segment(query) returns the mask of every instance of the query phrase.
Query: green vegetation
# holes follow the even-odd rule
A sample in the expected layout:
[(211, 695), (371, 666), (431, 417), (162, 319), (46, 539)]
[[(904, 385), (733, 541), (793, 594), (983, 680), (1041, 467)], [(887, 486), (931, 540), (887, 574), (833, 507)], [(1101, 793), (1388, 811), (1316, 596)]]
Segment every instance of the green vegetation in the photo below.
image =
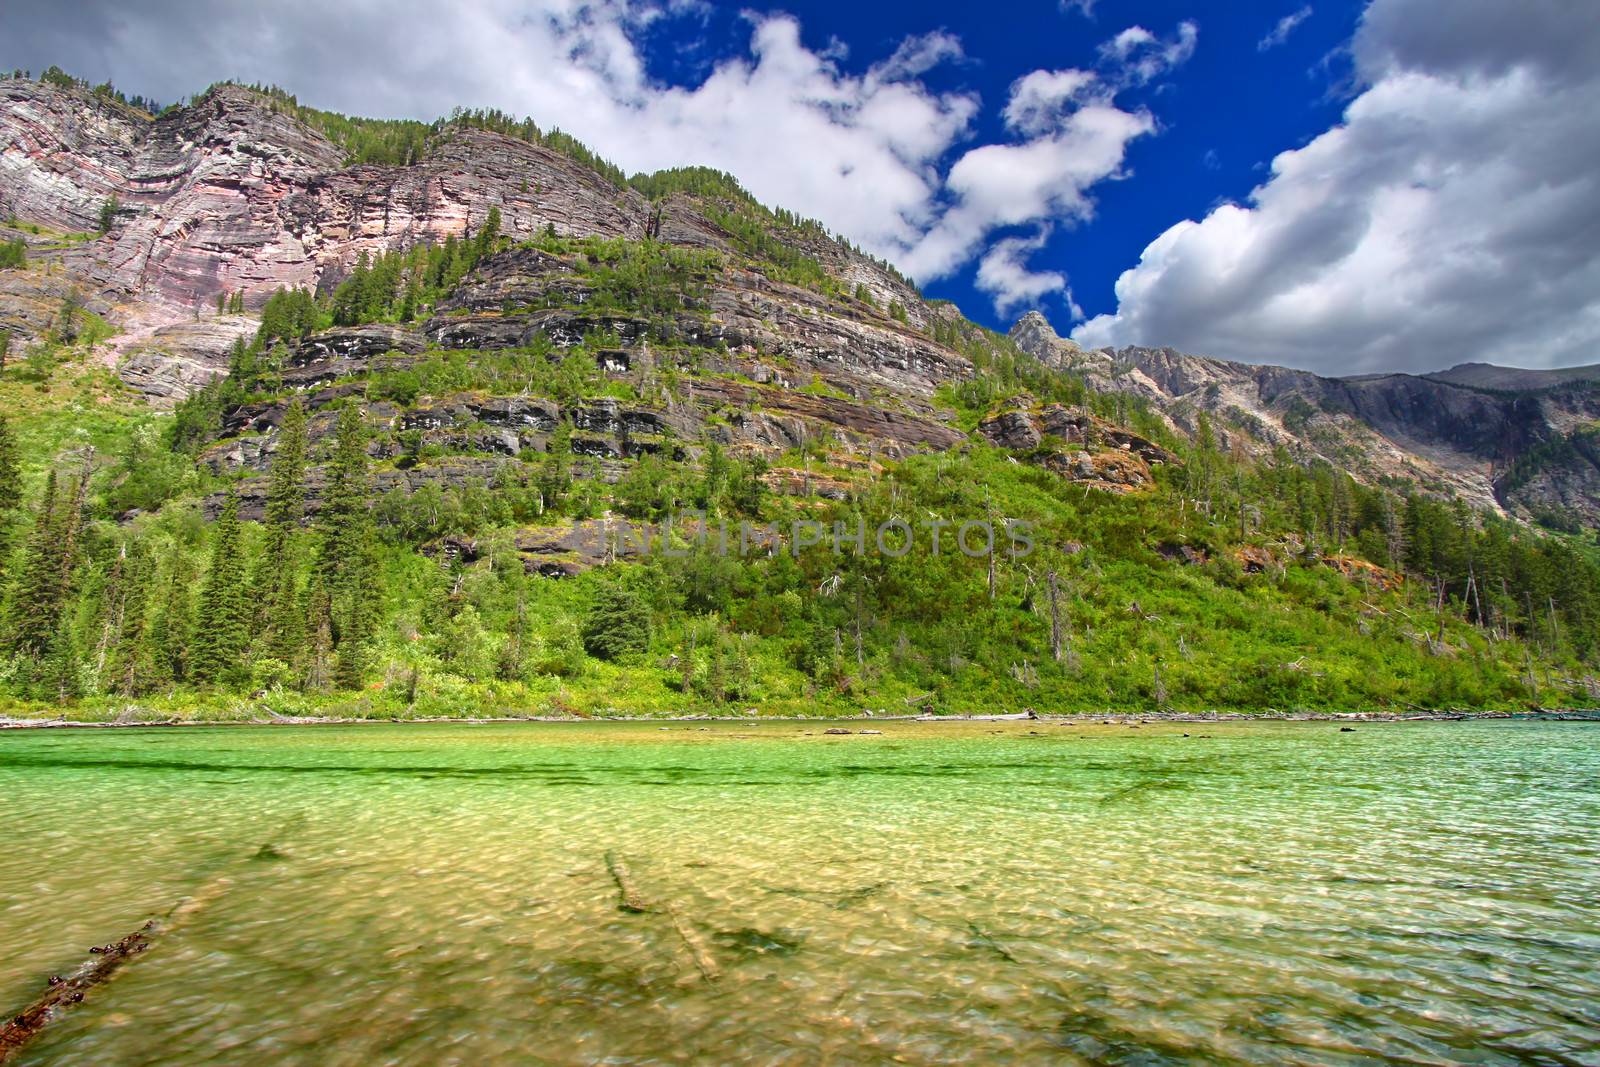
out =
[(103, 203), (98, 216), (98, 232), (102, 235), (109, 233), (113, 226), (121, 204), (114, 194)]
[[(73, 77), (53, 64), (41, 74), (38, 81), (69, 90), (86, 91), (99, 98), (110, 101), (149, 115), (157, 114), (163, 109), (155, 101), (139, 96), (127, 97), (109, 82), (93, 85), (86, 80)], [(8, 75), (19, 80), (31, 77), (27, 71), (15, 70)], [(1, 72), (0, 77), (8, 76)]]
[(517, 118), (496, 109), (455, 109), (449, 117), (429, 122), (408, 119), (380, 120), (349, 116), (300, 104), (296, 96), (276, 86), (255, 84), (244, 86), (268, 99), (274, 109), (291, 116), (318, 131), (346, 151), (346, 163), (409, 166), (421, 161), (435, 142), (463, 129), (482, 129), (550, 148), (605, 177), (620, 187), (626, 183), (621, 169), (599, 157), (576, 139), (558, 129), (543, 130), (529, 118)]
[[(1242, 462), (1217, 450), (1204, 426), (1146, 493), (1117, 494), (1086, 488), (981, 444), (898, 462), (839, 502), (765, 493), (759, 464), (707, 444), (694, 461), (644, 455), (616, 485), (599, 482), (564, 425), (541, 451), (501, 461), (493, 481), (378, 492), (374, 476), (391, 464), (444, 462), (446, 453), (394, 450), (363, 424), (357, 402), (336, 404), (333, 426), (311, 441), (304, 401), (286, 403), (257, 521), (241, 521), (241, 496), (180, 453), (164, 452), (145, 418), (120, 413), (101, 459), (34, 434), (15, 447), (28, 477), (6, 479), (9, 426), (0, 432), (0, 504), (7, 519), (4, 692), (16, 701), (75, 702), (82, 715), (132, 699), (156, 709), (242, 708), (246, 696), (276, 711), (391, 716), (473, 712), (634, 713), (755, 707), (770, 712), (873, 708), (1146, 710), (1515, 707), (1586, 702), (1600, 630), (1600, 570), (1568, 545), (1423, 498), (1401, 499), (1324, 467)], [(613, 513), (656, 522), (691, 506), (721, 522), (787, 525), (800, 518), (868, 530), (899, 516), (1032, 521), (1034, 552), (986, 559), (932, 549), (924, 530), (904, 558), (813, 548), (725, 557), (680, 531), (678, 555), (659, 554), (559, 581), (530, 574), (514, 544), (520, 530)], [(367, 396), (394, 394), (396, 374), (413, 373), (426, 395), (448, 395), (474, 382), (514, 394), (515, 368), (540, 367), (530, 391), (579, 403), (615, 386), (593, 368), (558, 389), (555, 377), (582, 359), (547, 347), (526, 351), (430, 354), (404, 372), (375, 365)], [(1074, 396), (1114, 414), (1123, 404), (1060, 379), (991, 338), (973, 333), (967, 344), (988, 347), (998, 401), (959, 408), (969, 420), (1004, 406), (1023, 382), (1036, 394)], [(299, 336), (317, 302), (286, 293), (273, 307), (261, 341)], [(1329, 566), (1330, 555), (1399, 566), (1414, 576), (1400, 591)], [(240, 396), (275, 400), (269, 374)], [(318, 469), (316, 516), (304, 520), (312, 470)], [(1269, 562), (1247, 574), (1241, 545)], [(30, 427), (59, 418), (39, 410), (21, 420)], [(7, 395), (36, 386), (0, 382)]]
[[(65, 704), (90, 717), (134, 701), (155, 709), (342, 713), (378, 717), (494, 712), (580, 714), (760, 708), (764, 712), (889, 710), (1332, 709), (1547, 706), (1600, 700), (1600, 566), (1585, 548), (1442, 501), (1359, 484), (1339, 470), (1281, 454), (1259, 461), (1223, 451), (1204, 415), (1189, 442), (1141, 402), (1044, 366), (1002, 336), (830, 273), (832, 239), (819, 224), (762, 206), (728, 175), (699, 167), (624, 178), (567, 136), (497, 112), (459, 112), (437, 123), (360, 120), (308, 108), (268, 87), (273, 105), (329, 135), (355, 163), (413, 164), (439, 139), (480, 127), (548, 146), (651, 199), (690, 194), (733, 239), (726, 255), (643, 241), (541, 237), (513, 248), (495, 211), (462, 238), (360, 258), (329, 292), (278, 291), (263, 304), (259, 331), (234, 345), (228, 373), (163, 417), (143, 411), (90, 356), (109, 329), (76, 295), (64, 300), (46, 337), (0, 369), (0, 699), (25, 708)], [(744, 451), (729, 430), (771, 398), (739, 375), (739, 354), (697, 337), (718, 272), (737, 266), (824, 293), (843, 316), (919, 324), (977, 369), (934, 395), (952, 425), (969, 432), (994, 415), (1055, 404), (1074, 410), (1086, 437), (1013, 456), (974, 437), (941, 452), (897, 460), (845, 451), (841, 427), (809, 421), (787, 450)], [(455, 315), (489, 319), (560, 310), (561, 343), (544, 334), (498, 350), (392, 353), (310, 393), (285, 388), (293, 347), (318, 330)], [(577, 523), (662, 522), (690, 508), (704, 512), (713, 532), (678, 528), (669, 555), (561, 548)], [(1077, 454), (1143, 464), (1109, 442), (1133, 432), (1167, 451), (1148, 482), (1086, 484), (1062, 473)], [(1030, 523), (1032, 553), (971, 557), (950, 547), (964, 522)], [(738, 545), (742, 523), (791, 531), (794, 522), (820, 523), (819, 543), (718, 552), (721, 529)], [(500, 305), (475, 270), (521, 256), (549, 280)], [(600, 434), (593, 416), (609, 399), (652, 408), (651, 432)], [(891, 522), (917, 524), (905, 554), (833, 549)], [(794, 366), (784, 368), (819, 409), (856, 399), (837, 382)], [(1594, 443), (1581, 432), (1538, 453), (1505, 477), (1524, 480)], [(508, 448), (505, 422), (484, 427), (486, 401), (528, 402)], [(613, 359), (622, 333), (649, 338), (628, 371)], [(28, 250), (17, 240), (0, 248), (0, 265), (23, 266)], [(218, 312), (242, 312), (243, 292), (219, 294)], [(944, 550), (932, 547), (927, 522), (943, 523)], [(103, 233), (118, 216), (114, 199), (100, 213)], [(826, 478), (830, 496), (804, 494)]]

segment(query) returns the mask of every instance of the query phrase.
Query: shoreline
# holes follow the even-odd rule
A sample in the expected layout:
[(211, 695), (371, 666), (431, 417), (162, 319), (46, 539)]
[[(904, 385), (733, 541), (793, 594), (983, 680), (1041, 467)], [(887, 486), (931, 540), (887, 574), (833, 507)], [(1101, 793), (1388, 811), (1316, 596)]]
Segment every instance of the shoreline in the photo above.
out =
[(1395, 723), (1479, 721), (1600, 722), (1600, 713), (1590, 710), (1548, 710), (1520, 712), (1454, 710), (1434, 712), (1335, 712), (1097, 713), (1020, 715), (1016, 714), (856, 716), (735, 715), (627, 716), (441, 716), (406, 718), (291, 716), (216, 718), (117, 719), (104, 721), (0, 716), (0, 730), (219, 727), (271, 727), (465, 725), (492, 725), (526, 723), (565, 725), (606, 723), (640, 725), (723, 723), (749, 725), (766, 723), (839, 724), (873, 724), (1042, 723), (1054, 725), (1114, 725), (1303, 722), (1390, 724)]

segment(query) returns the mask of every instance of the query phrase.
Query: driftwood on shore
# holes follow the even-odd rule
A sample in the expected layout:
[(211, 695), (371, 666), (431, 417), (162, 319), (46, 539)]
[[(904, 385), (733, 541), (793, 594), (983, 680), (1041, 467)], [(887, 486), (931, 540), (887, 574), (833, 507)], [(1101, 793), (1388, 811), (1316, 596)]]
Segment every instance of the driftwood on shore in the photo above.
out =
[(977, 722), (1022, 721), (1035, 720), (1039, 718), (1038, 714), (1030, 709), (1019, 713), (1005, 714), (949, 715), (941, 715), (924, 714), (918, 717), (918, 721), (973, 721)]
[(1429, 709), (1407, 704), (1407, 711), (1331, 712), (1286, 712), (1272, 707), (1252, 712), (1229, 711), (1179, 712), (1059, 712), (1000, 714), (865, 714), (857, 716), (772, 715), (766, 716), (686, 714), (667, 717), (600, 714), (584, 717), (567, 715), (477, 716), (435, 716), (388, 719), (355, 717), (272, 717), (135, 719), (123, 715), (114, 720), (85, 721), (63, 718), (24, 718), (0, 715), (0, 730), (128, 728), (164, 727), (355, 726), (373, 727), (428, 724), (479, 725), (526, 723), (562, 723), (595, 722), (635, 724), (728, 722), (744, 724), (817, 723), (854, 721), (924, 723), (1046, 720), (1058, 722), (1105, 716), (1104, 723), (1145, 722), (1195, 723), (1276, 721), (1359, 722), (1522, 720), (1557, 722), (1600, 722), (1600, 712), (1586, 709), (1532, 709), (1525, 711), (1482, 710), (1457, 708)]

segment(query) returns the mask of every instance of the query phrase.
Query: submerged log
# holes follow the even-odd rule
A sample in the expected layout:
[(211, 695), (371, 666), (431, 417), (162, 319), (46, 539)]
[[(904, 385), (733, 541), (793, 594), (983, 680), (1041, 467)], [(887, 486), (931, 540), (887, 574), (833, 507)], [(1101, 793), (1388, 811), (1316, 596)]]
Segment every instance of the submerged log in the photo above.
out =
[(614, 851), (607, 851), (605, 857), (608, 868), (620, 891), (620, 910), (639, 913), (651, 910), (651, 905), (639, 890), (625, 861)]
[(111, 943), (89, 948), (90, 958), (68, 977), (52, 976), (48, 981), (46, 991), (24, 1010), (6, 1020), (0, 1028), (0, 1064), (8, 1063), (50, 1024), (72, 1006), (83, 1001), (87, 993), (109, 981), (129, 960), (147, 950), (158, 937), (176, 930), (232, 883), (226, 876), (213, 879), (192, 896), (181, 901), (163, 917), (150, 919), (138, 929)]
[(152, 919), (139, 929), (108, 945), (90, 948), (91, 958), (68, 977), (51, 976), (46, 992), (25, 1009), (6, 1021), (0, 1029), (0, 1063), (8, 1062), (66, 1008), (83, 1000), (88, 991), (108, 980), (128, 959), (148, 949), (155, 932), (156, 920)]
[[(714, 956), (704, 938), (677, 906), (669, 902), (664, 909), (670, 917), (679, 936), (684, 943), (696, 967), (707, 982), (714, 982), (720, 978), (721, 972)], [(608, 850), (605, 856), (607, 866), (620, 892), (619, 910), (641, 913), (657, 910), (639, 888), (624, 859), (615, 850)]]
[(717, 981), (721, 975), (720, 969), (705, 940), (675, 905), (669, 907), (669, 912), (679, 935), (684, 942), (696, 966), (706, 981), (711, 982)]
[(974, 941), (970, 944), (984, 948), (1010, 963), (1018, 963), (1017, 958), (991, 934), (984, 930), (975, 923), (967, 922), (969, 933), (973, 935)]

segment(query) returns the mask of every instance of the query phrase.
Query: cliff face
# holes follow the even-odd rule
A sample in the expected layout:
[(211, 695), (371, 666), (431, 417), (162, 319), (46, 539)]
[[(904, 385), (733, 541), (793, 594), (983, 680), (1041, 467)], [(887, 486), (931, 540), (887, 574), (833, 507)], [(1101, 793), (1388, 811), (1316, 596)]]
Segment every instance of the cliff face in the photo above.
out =
[(1318, 457), (1368, 480), (1397, 479), (1460, 495), (1479, 506), (1530, 516), (1553, 510), (1577, 517), (1586, 525), (1600, 524), (1600, 471), (1581, 448), (1560, 447), (1600, 419), (1600, 382), (1591, 367), (1546, 373), (1476, 365), (1422, 377), (1401, 374), (1335, 379), (1281, 367), (1244, 364), (1181, 353), (1169, 348), (1128, 348), (1087, 352), (1059, 337), (1039, 313), (1029, 313), (1010, 334), (1021, 348), (1053, 365), (1076, 372), (1096, 388), (1143, 396), (1177, 428), (1193, 433), (1198, 412), (1207, 411), (1222, 442), (1261, 454), (1282, 446), (1300, 457)]
[[(432, 144), (426, 158), (411, 167), (344, 166), (340, 148), (246, 88), (223, 86), (157, 120), (80, 91), (22, 80), (0, 80), (0, 212), (62, 231), (93, 231), (111, 197), (121, 205), (109, 234), (58, 255), (73, 283), (129, 305), (117, 319), (121, 332), (110, 348), (131, 383), (168, 403), (221, 369), (227, 346), (209, 343), (228, 331), (181, 331), (173, 328), (209, 315), (219, 294), (243, 293), (246, 309), (257, 309), (278, 288), (326, 289), (337, 283), (361, 256), (459, 237), (481, 226), (492, 208), (500, 211), (502, 233), (520, 240), (551, 230), (562, 236), (642, 238), (653, 224), (668, 242), (729, 250), (733, 240), (688, 197), (676, 196), (657, 206), (571, 159), (540, 145), (481, 130), (455, 128)], [(899, 301), (914, 327), (924, 315), (914, 292), (864, 258), (820, 237), (804, 249), (849, 286), (862, 285), (882, 308)], [(754, 343), (772, 339), (761, 323), (790, 319), (783, 306), (750, 287), (743, 299), (749, 315), (735, 302), (725, 307), (731, 333)], [(860, 339), (855, 332), (819, 328), (785, 346), (837, 352)], [(885, 364), (891, 373), (930, 357), (880, 337), (869, 350), (905, 349)], [(1, 303), (0, 311), (25, 338), (40, 332)]]

